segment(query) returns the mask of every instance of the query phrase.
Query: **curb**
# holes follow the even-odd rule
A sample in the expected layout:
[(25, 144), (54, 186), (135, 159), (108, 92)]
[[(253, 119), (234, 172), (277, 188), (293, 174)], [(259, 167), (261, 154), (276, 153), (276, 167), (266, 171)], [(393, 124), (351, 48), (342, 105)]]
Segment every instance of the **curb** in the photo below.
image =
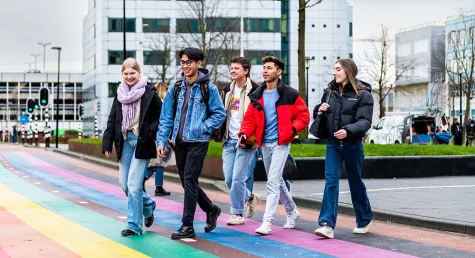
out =
[[(385, 210), (376, 209), (372, 208), (373, 219), (387, 222), (420, 227), (425, 228), (447, 231), (471, 235), (475, 236), (475, 225), (469, 225), (463, 222), (446, 221), (438, 218), (422, 217), (412, 214), (402, 213)], [(75, 158), (101, 165), (113, 169), (119, 169), (118, 163), (97, 158), (86, 155), (64, 150), (56, 149), (48, 149), (51, 151)], [(217, 181), (200, 177), (199, 182), (200, 186), (209, 190), (219, 191), (229, 193), (229, 190), (224, 183)], [(292, 197), (297, 206), (313, 209), (320, 209), (322, 205), (321, 201), (313, 199), (301, 197)], [(338, 207), (339, 214), (354, 216), (354, 211), (351, 203), (340, 203)], [(164, 178), (165, 180), (177, 183), (181, 183), (179, 175), (171, 172), (164, 172)]]
[[(48, 149), (51, 151), (65, 155), (71, 157), (89, 162), (101, 165), (112, 169), (119, 170), (119, 166), (117, 162), (110, 161), (90, 156), (82, 154), (64, 150), (58, 149)], [(212, 190), (219, 191), (223, 191), (222, 186), (216, 181), (200, 177), (198, 180), (200, 186)], [(178, 174), (164, 171), (164, 179), (172, 182), (182, 184)]]
[[(422, 217), (412, 214), (395, 212), (387, 210), (375, 209), (373, 207), (372, 211), (373, 215), (373, 219), (387, 222), (420, 227), (425, 228), (447, 231), (471, 235), (475, 236), (475, 225), (469, 225), (463, 222), (446, 221), (438, 218)], [(308, 198), (298, 197), (292, 197), (297, 206), (313, 209), (321, 209), (322, 203), (321, 201)], [(344, 203), (340, 203), (338, 206), (338, 213), (353, 216), (355, 216), (352, 204)]]

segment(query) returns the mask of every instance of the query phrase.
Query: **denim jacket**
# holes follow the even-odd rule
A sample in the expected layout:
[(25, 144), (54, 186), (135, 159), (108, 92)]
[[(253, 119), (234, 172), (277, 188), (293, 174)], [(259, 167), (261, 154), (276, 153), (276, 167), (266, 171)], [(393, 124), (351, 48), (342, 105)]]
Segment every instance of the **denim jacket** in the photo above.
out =
[[(209, 142), (212, 131), (220, 127), (225, 120), (226, 116), (226, 112), (216, 86), (211, 82), (209, 82), (209, 114), (207, 114), (207, 109), (206, 104), (201, 102), (202, 96), (199, 83), (193, 83), (187, 109), (186, 118), (183, 128), (182, 140), (185, 142)], [(184, 80), (179, 87), (181, 88), (178, 96), (178, 100), (176, 114), (174, 114), (174, 98), (173, 94), (175, 85), (171, 86), (167, 92), (162, 108), (160, 117), (159, 130), (157, 133), (157, 147), (166, 147), (171, 130), (173, 129), (171, 136), (171, 143), (175, 144), (181, 116), (186, 88), (186, 84)]]

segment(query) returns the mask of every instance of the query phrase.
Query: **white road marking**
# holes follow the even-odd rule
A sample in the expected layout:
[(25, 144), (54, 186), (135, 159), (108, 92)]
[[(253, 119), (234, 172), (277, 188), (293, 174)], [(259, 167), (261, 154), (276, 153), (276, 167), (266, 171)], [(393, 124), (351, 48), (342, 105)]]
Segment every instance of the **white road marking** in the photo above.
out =
[(42, 183), (38, 182), (35, 182), (36, 185), (40, 185)]
[[(375, 192), (392, 191), (405, 190), (424, 189), (434, 189), (453, 188), (468, 188), (475, 187), (475, 185), (448, 185), (446, 186), (426, 186), (406, 187), (402, 187), (388, 188), (368, 189), (367, 188), (367, 192)], [(323, 193), (313, 193), (308, 195), (313, 195), (317, 196), (319, 195), (323, 195)], [(350, 191), (341, 191), (340, 194), (346, 194), (350, 193)]]
[(23, 178), (28, 178), (28, 176), (23, 176)]
[(59, 193), (61, 191), (55, 190), (51, 191), (54, 193)]
[(127, 217), (125, 216), (120, 216), (117, 218), (122, 219), (127, 219)]
[(79, 201), (80, 204), (87, 204), (89, 202), (83, 201)]

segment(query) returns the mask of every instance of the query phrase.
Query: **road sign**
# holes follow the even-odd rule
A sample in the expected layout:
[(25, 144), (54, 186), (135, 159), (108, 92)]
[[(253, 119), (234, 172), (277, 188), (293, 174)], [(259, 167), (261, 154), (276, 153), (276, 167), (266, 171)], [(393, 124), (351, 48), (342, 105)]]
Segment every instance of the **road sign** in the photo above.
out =
[(20, 116), (19, 121), (21, 124), (24, 124), (29, 122), (29, 117), (24, 115), (22, 116)]

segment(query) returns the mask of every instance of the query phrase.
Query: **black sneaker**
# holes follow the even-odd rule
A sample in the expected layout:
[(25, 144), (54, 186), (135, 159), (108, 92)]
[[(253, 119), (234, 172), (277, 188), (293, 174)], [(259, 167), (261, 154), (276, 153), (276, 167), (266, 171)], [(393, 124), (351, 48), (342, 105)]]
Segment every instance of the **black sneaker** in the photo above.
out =
[(187, 226), (189, 227), (184, 226), (180, 226), (182, 227), (176, 232), (171, 235), (171, 238), (174, 239), (190, 238), (195, 237), (195, 234), (193, 226)]
[(139, 234), (129, 229), (126, 229), (122, 231), (121, 234), (123, 236), (137, 236), (142, 234)]
[(171, 193), (167, 191), (161, 186), (157, 186), (155, 190), (155, 196), (166, 196), (171, 195)]
[(217, 206), (213, 204), (213, 210), (209, 213), (207, 213), (206, 225), (204, 229), (206, 233), (207, 232), (210, 232), (216, 228), (217, 224), (217, 219), (221, 212), (221, 209)]
[(154, 219), (154, 215), (153, 213), (156, 207), (156, 203), (155, 202), (152, 210), (152, 214), (151, 216), (144, 219), (144, 224), (147, 228), (153, 225)]

